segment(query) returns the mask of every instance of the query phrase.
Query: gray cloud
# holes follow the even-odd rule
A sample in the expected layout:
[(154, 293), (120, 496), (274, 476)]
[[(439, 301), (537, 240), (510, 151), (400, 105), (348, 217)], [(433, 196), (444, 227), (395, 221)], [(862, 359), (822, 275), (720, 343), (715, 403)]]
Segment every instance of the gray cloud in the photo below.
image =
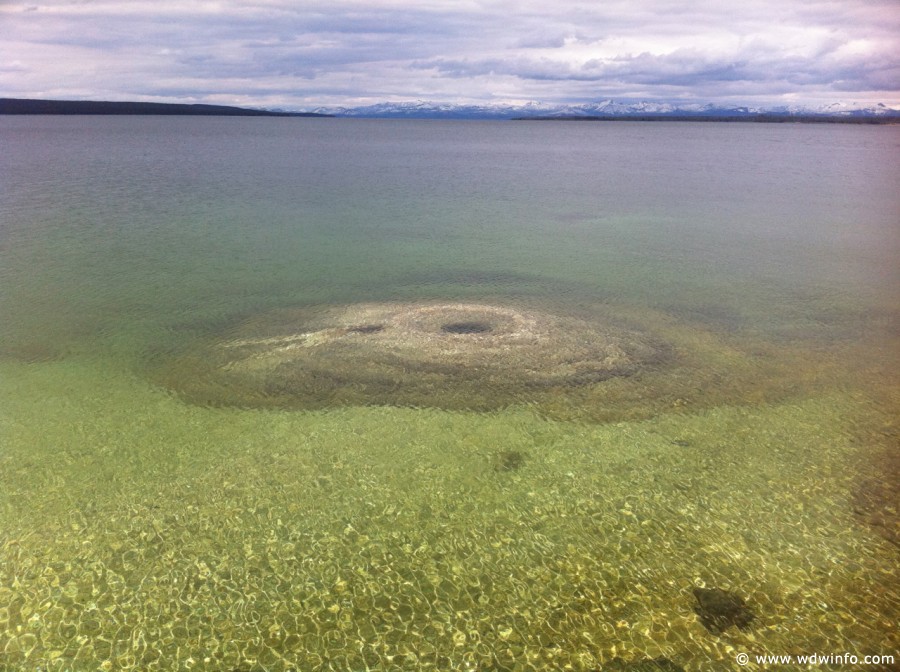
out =
[(286, 0), (223, 1), (213, 4), (161, 0), (97, 1), (88, 3), (54, 0), (39, 3), (0, 5), (0, 95), (200, 100), (286, 106), (353, 103), (420, 98), (465, 102), (516, 100), (574, 101), (610, 97), (741, 99), (753, 101), (854, 99), (900, 105), (900, 8), (894, 0), (750, 0), (737, 4), (708, 0), (605, 0), (559, 0), (553, 4), (537, 0), (340, 0), (297, 3)]

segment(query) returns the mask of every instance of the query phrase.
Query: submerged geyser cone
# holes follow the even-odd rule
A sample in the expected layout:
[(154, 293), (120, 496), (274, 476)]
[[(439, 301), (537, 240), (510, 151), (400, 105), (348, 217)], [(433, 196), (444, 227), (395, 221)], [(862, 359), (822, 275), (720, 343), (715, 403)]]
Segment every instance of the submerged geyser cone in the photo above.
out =
[(169, 376), (167, 384), (198, 403), (304, 408), (318, 408), (347, 404), (425, 406), (452, 409), (492, 410), (516, 403), (534, 403), (544, 395), (559, 396), (569, 389), (635, 373), (640, 368), (665, 359), (666, 348), (639, 333), (577, 317), (556, 315), (525, 308), (476, 303), (368, 303), (337, 307), (275, 311), (247, 321), (229, 332), (230, 337), (209, 343), (178, 361), (178, 377)]

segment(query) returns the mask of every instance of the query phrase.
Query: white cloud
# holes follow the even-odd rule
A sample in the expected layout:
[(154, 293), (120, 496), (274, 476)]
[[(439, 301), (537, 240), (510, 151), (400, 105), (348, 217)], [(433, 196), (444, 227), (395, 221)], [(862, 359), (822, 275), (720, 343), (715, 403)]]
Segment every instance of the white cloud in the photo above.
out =
[(0, 6), (0, 96), (104, 97), (120, 99), (209, 100), (285, 106), (424, 98), (457, 101), (502, 99), (582, 100), (606, 97), (665, 97), (759, 101), (790, 97), (800, 100), (858, 99), (900, 104), (900, 7), (894, 0), (747, 0), (739, 4), (708, 0), (556, 0), (337, 0), (325, 1), (258, 0), (185, 3), (181, 0), (76, 1), (55, 0), (39, 3), (8, 3)]

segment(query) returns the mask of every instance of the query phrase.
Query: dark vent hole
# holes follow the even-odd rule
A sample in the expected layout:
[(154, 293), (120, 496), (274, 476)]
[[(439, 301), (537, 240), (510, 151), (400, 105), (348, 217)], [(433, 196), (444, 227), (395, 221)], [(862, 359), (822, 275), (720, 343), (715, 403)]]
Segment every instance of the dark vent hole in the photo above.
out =
[(493, 328), (485, 322), (471, 321), (462, 321), (449, 323), (442, 325), (441, 330), (446, 333), (457, 334), (477, 334), (490, 332)]

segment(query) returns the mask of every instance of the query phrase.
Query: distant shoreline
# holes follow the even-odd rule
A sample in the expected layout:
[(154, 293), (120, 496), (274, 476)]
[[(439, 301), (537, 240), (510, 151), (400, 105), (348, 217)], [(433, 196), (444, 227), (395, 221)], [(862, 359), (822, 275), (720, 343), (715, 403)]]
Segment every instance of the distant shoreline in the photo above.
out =
[(132, 115), (211, 116), (278, 117), (331, 117), (335, 115), (301, 112), (286, 112), (262, 110), (219, 105), (139, 102), (93, 101), (74, 101), (27, 99), (1, 98), (0, 103), (0, 114), (13, 115)]
[(559, 115), (481, 116), (476, 114), (461, 116), (445, 116), (429, 114), (396, 116), (279, 111), (220, 105), (118, 101), (82, 101), (0, 98), (0, 115), (117, 115), (202, 116), (280, 117), (356, 118), (361, 119), (439, 119), (519, 121), (558, 121), (705, 122), (782, 123), (879, 125), (900, 124), (900, 116), (892, 114), (887, 116), (772, 113), (768, 112), (737, 114), (658, 114), (640, 114)]

